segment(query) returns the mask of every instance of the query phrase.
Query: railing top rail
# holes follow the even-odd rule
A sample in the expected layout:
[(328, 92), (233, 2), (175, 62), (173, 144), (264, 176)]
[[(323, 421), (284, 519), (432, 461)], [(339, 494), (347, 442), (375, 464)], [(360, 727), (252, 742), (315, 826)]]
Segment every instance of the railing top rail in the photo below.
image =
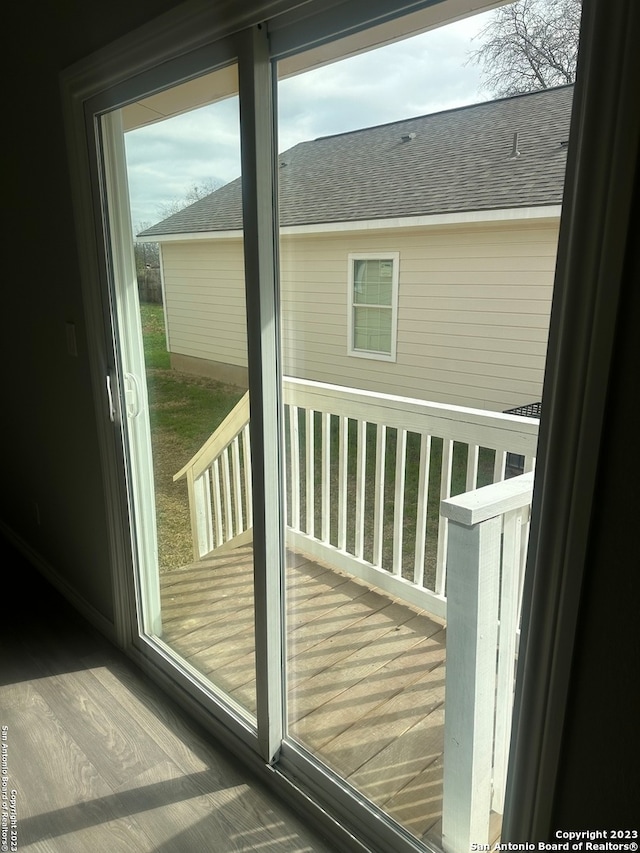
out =
[[(284, 377), (284, 397), (285, 403), (308, 409), (413, 432), (441, 437), (469, 444), (504, 450), (528, 456), (535, 456), (539, 423), (538, 419), (425, 401), (417, 399), (290, 377)], [(249, 420), (249, 396), (248, 391), (207, 441), (173, 478), (175, 482), (184, 478), (190, 469), (196, 478), (217, 457)]]
[(533, 488), (533, 471), (513, 478), (482, 487), (466, 493), (442, 501), (440, 511), (442, 516), (469, 527), (510, 511), (524, 507), (531, 503)]
[(424, 401), (417, 399), (289, 377), (284, 377), (284, 402), (305, 408), (408, 430), (414, 432), (450, 438), (456, 441), (503, 449), (524, 455), (536, 456), (539, 419)]
[(173, 478), (174, 482), (178, 481), (186, 476), (189, 469), (193, 469), (194, 478), (203, 472), (208, 466), (227, 446), (243, 428), (249, 419), (249, 392), (247, 391), (241, 399), (204, 444)]

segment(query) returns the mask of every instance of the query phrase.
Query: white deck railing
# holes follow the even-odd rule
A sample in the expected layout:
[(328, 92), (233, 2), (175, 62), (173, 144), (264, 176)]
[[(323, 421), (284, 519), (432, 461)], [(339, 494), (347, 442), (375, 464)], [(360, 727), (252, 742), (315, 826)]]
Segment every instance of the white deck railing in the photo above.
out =
[[(524, 457), (524, 471), (533, 469), (537, 440), (538, 420), (428, 402), (420, 400), (292, 378), (284, 378), (287, 546), (330, 563), (444, 619), (449, 519), (439, 512), (439, 501), (488, 483), (504, 481), (508, 454)], [(187, 478), (195, 560), (218, 548), (247, 539), (251, 529), (251, 454), (249, 436), (249, 402), (246, 394), (206, 443), (173, 479)]]
[(502, 814), (503, 809), (510, 735), (522, 592), (534, 474), (527, 474), (443, 501), (440, 511), (449, 521), (445, 743), (444, 747), (443, 846), (447, 853), (466, 853), (475, 845), (490, 844), (490, 812)]
[(248, 391), (200, 449), (173, 478), (174, 482), (186, 478), (188, 491), (194, 560), (198, 560), (228, 543), (239, 544), (247, 539), (253, 526), (252, 505), (251, 455), (249, 423), (249, 398)]

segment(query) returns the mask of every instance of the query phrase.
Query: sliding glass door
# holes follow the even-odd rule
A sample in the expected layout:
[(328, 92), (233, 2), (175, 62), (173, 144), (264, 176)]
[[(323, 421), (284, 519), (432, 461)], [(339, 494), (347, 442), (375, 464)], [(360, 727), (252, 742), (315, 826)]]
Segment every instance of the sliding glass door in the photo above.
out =
[[(238, 68), (236, 62), (103, 115), (101, 123), (117, 340), (122, 388), (122, 425), (126, 442), (136, 560), (139, 628), (144, 638), (251, 721), (256, 713), (251, 458), (241, 191)], [(229, 208), (213, 239), (204, 240), (192, 217), (204, 222), (211, 209), (211, 192), (224, 184)]]
[[(408, 847), (432, 844), (454, 851), (488, 848), (500, 840), (538, 423), (558, 235), (565, 160), (548, 140), (569, 132), (572, 87), (494, 100), (477, 92), (478, 80), (464, 67), (472, 39), (487, 21), (487, 13), (427, 32), (410, 28), (390, 39), (384, 25), (359, 33), (359, 50), (349, 38), (284, 57), (277, 64), (278, 88), (279, 267), (285, 484), (286, 723), (284, 760), (319, 784), (328, 776)], [(537, 166), (512, 151), (526, 137), (528, 155), (545, 158)], [(521, 174), (511, 192), (503, 183)]]
[[(403, 39), (447, 20), (441, 4), (426, 4), (405, 20), (392, 18), (367, 30), (367, 11), (347, 39), (329, 15), (312, 51), (309, 20), (261, 24), (158, 65), (96, 96), (86, 106), (102, 267), (107, 272), (101, 307), (106, 325), (107, 399), (123, 492), (116, 495), (130, 536), (131, 575), (124, 583), (119, 620), (130, 621), (132, 651), (187, 695), (220, 730), (239, 736), (252, 754), (307, 793), (377, 850), (414, 851), (442, 845), (451, 853), (500, 837), (537, 422), (511, 410), (540, 401), (561, 199), (564, 147), (536, 160), (554, 166), (544, 185), (560, 188), (542, 202), (506, 196), (501, 173), (526, 168), (527, 159), (513, 156), (513, 128), (527, 127), (531, 147), (567, 135), (572, 92), (530, 95), (504, 103), (439, 109), (404, 97), (401, 69), (426, 84), (438, 66), (437, 41)], [(500, 198), (491, 209), (481, 206), (488, 190), (476, 182), (480, 161)], [(355, 72), (344, 58), (356, 54), (364, 60)], [(349, 120), (335, 125), (340, 106)]]

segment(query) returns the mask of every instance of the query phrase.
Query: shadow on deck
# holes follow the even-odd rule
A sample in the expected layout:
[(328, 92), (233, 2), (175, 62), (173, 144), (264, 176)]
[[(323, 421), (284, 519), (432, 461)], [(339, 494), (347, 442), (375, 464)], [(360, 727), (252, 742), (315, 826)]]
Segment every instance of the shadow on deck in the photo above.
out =
[[(444, 623), (346, 575), (297, 554), (289, 553), (287, 569), (287, 635), (288, 733), (419, 838), (438, 838), (442, 805), (442, 762), (444, 727), (445, 635)], [(255, 715), (255, 680), (252, 545), (246, 545), (161, 576), (163, 640), (206, 677), (248, 711)]]

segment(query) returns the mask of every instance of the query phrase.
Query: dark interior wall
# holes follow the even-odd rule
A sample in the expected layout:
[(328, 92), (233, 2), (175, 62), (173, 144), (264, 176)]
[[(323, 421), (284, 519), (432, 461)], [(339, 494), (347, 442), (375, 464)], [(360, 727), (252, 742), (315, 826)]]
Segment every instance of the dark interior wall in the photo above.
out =
[[(10, 71), (3, 101), (3, 189), (5, 244), (9, 268), (5, 273), (2, 301), (3, 426), (2, 488), (0, 492), (0, 519), (35, 550), (94, 607), (110, 620), (113, 614), (104, 503), (89, 370), (59, 86), (59, 71), (177, 3), (173, 0), (50, 0), (46, 2), (12, 4), (4, 28), (4, 56)], [(65, 323), (76, 325), (78, 358), (67, 355)]]

